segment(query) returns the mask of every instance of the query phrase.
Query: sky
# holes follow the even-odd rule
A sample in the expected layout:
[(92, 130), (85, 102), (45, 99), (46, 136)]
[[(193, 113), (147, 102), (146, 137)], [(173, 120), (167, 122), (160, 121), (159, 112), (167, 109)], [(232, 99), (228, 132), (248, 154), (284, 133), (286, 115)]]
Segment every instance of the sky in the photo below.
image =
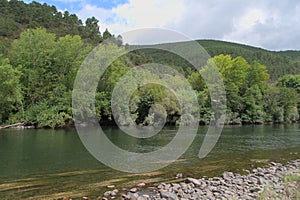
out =
[(76, 14), (79, 18), (84, 20), (89, 17), (94, 16), (98, 19), (101, 33), (107, 28), (112, 33), (117, 35), (130, 30), (153, 27), (170, 29), (183, 34), (192, 39), (211, 39), (222, 40), (241, 43), (272, 50), (300, 50), (300, 1), (296, 0), (286, 0), (282, 1), (266, 0), (253, 0), (249, 1), (241, 0), (99, 0), (95, 1), (91, 0), (36, 0), (39, 2), (54, 5), (61, 11), (67, 10), (71, 13)]

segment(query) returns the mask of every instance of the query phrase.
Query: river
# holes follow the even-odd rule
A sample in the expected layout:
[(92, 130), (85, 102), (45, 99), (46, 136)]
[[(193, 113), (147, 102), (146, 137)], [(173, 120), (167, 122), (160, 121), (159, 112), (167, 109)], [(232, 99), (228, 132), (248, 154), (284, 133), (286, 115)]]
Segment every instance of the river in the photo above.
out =
[[(203, 159), (198, 158), (198, 153), (208, 127), (199, 127), (198, 133), (193, 143), (183, 155), (171, 165), (156, 171), (143, 174), (132, 174), (116, 171), (102, 164), (90, 155), (81, 142), (75, 129), (62, 129), (58, 130), (38, 129), (19, 130), (9, 129), (0, 131), (0, 199), (23, 199), (33, 197), (37, 199), (50, 199), (68, 196), (75, 197), (86, 196), (97, 197), (107, 190), (106, 186), (114, 184), (120, 189), (132, 187), (141, 182), (145, 182), (149, 185), (159, 182), (173, 180), (177, 173), (183, 173), (184, 177), (190, 176), (196, 177), (220, 175), (224, 171), (232, 171), (242, 173), (245, 169), (249, 169), (266, 164), (271, 161), (282, 162), (300, 158), (300, 124), (292, 124), (288, 125), (240, 126), (225, 126), (221, 136), (213, 150)], [(147, 139), (139, 139), (131, 137), (123, 133), (119, 129), (107, 126), (104, 130), (109, 139), (122, 149), (137, 152), (149, 152), (157, 149), (169, 143), (176, 134), (176, 127), (167, 127), (153, 138)]]

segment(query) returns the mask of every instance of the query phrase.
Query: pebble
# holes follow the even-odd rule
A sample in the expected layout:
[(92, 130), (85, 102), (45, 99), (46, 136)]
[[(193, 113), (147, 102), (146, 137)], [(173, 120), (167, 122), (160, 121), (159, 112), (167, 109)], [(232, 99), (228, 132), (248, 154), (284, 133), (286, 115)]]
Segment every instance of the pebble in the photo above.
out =
[(140, 183), (136, 186), (139, 187), (145, 187), (146, 184), (144, 183)]
[(176, 179), (179, 179), (183, 178), (183, 174), (181, 173), (179, 173), (176, 175)]
[(133, 188), (131, 189), (130, 190), (131, 193), (135, 193), (139, 190), (137, 188)]

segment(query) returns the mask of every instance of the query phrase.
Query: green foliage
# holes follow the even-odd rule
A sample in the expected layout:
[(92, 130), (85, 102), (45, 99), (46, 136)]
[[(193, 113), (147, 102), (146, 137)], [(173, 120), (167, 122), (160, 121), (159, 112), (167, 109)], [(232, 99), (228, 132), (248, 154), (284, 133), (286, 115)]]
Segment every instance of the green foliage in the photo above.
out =
[[(297, 75), (288, 75), (283, 77), (278, 80), (277, 86), (268, 85), (269, 75), (266, 66), (263, 65), (255, 61), (251, 64), (241, 57), (232, 58), (230, 55), (225, 55), (221, 54), (207, 61), (207, 63), (201, 70), (202, 75), (206, 76), (206, 79), (213, 83), (216, 82), (215, 77), (210, 77), (210, 70), (214, 64), (216, 65), (222, 75), (225, 86), (227, 101), (227, 118), (225, 123), (230, 124), (262, 124), (268, 122), (282, 123), (285, 122), (294, 122), (299, 120), (299, 95), (295, 92), (298, 86)], [(200, 105), (201, 115), (199, 116), (208, 116), (201, 119), (205, 120), (200, 123), (206, 124), (209, 122), (210, 118), (209, 105), (209, 103), (204, 103), (205, 101), (210, 100), (205, 81), (198, 72), (193, 72), (188, 78), (189, 81), (193, 88), (197, 90), (201, 94), (198, 99)]]
[(68, 123), (72, 121), (72, 116), (70, 107), (64, 109), (64, 106), (60, 105), (56, 105), (56, 106), (51, 105), (50, 106), (48, 102), (41, 102), (37, 104), (36, 104), (28, 109), (25, 113), (26, 117), (26, 122), (29, 124), (34, 125), (37, 127), (46, 127), (53, 128), (64, 127), (68, 125)]
[(111, 118), (112, 116), (111, 109), (110, 94), (106, 94), (108, 93), (103, 91), (101, 92), (97, 92), (95, 96), (95, 106), (97, 117), (99, 121), (106, 119), (107, 120), (112, 120)]
[(270, 76), (269, 75), (266, 66), (265, 66), (261, 64), (256, 61), (255, 60), (249, 69), (248, 68), (247, 77), (246, 76), (247, 80), (248, 87), (250, 87), (254, 85), (258, 85), (261, 87), (268, 81)]
[(148, 115), (148, 113), (151, 107), (154, 103), (154, 99), (153, 95), (144, 95), (140, 100), (137, 106), (139, 108), (135, 111), (137, 112), (137, 116), (136, 123), (138, 124), (142, 124), (145, 120)]
[[(56, 6), (50, 6), (45, 3), (41, 4), (35, 1), (28, 3), (17, 0), (0, 0), (0, 54), (9, 55), (7, 49), (2, 48), (1, 45), (4, 45), (9, 48), (13, 40), (19, 38), (20, 34), (26, 29), (45, 28), (49, 32), (54, 34), (59, 37), (69, 35), (73, 36), (77, 35), (81, 37), (83, 42), (87, 45), (97, 46), (103, 39), (99, 29), (99, 20), (94, 17), (87, 18), (84, 24), (75, 14), (71, 14), (67, 11), (63, 12), (57, 10)], [(120, 46), (122, 43), (122, 38), (119, 36), (114, 38)], [(108, 35), (114, 36), (106, 30), (105, 37)]]
[(30, 106), (45, 99), (50, 98), (54, 89), (60, 84), (65, 86), (69, 89), (72, 89), (74, 78), (79, 67), (83, 59), (89, 51), (88, 47), (84, 48), (80, 36), (68, 36), (62, 37), (57, 40), (55, 35), (46, 31), (47, 30), (39, 28), (37, 29), (28, 29), (22, 33), (19, 39), (15, 40), (12, 45), (11, 60), (13, 65), (19, 67), (22, 72), (21, 83), (23, 84), (24, 88), (25, 105)]
[(299, 114), (297, 114), (298, 110), (297, 107), (297, 103), (299, 103), (299, 97), (297, 93), (292, 89), (289, 88), (279, 87), (270, 86), (266, 91), (265, 96), (265, 106), (266, 112), (269, 116), (268, 117), (268, 121), (272, 121), (280, 123), (285, 122), (299, 121)]
[(90, 18), (89, 17), (86, 21), (83, 34), (84, 34), (84, 39), (90, 43), (93, 44), (97, 45), (98, 44), (102, 41), (102, 37), (99, 31), (98, 20), (94, 17)]
[(112, 36), (112, 34), (106, 29), (103, 33), (103, 40), (106, 40), (111, 38)]
[(282, 77), (279, 78), (277, 82), (277, 86), (291, 88), (295, 89), (299, 94), (300, 92), (300, 74), (296, 74), (294, 75), (286, 75)]
[(300, 182), (300, 172), (297, 174), (293, 174), (295, 175), (291, 174), (285, 175), (283, 178), (284, 182)]
[[(284, 51), (278, 52), (265, 50), (263, 49), (240, 44), (221, 41), (209, 40), (196, 40), (208, 53), (212, 57), (217, 56), (221, 54), (225, 55), (229, 55), (233, 58), (240, 57), (244, 58), (248, 63), (253, 63), (251, 62), (256, 61), (267, 67), (270, 77), (274, 81), (280, 77), (287, 74), (300, 74), (300, 51)], [(179, 66), (186, 76), (187, 75), (196, 70), (187, 61), (172, 53), (159, 50), (155, 49), (151, 49), (151, 46), (148, 46), (148, 49), (141, 50), (148, 56), (152, 57), (154, 61), (158, 63), (167, 64), (171, 66)], [(172, 48), (182, 48), (186, 46), (189, 42), (180, 42), (176, 43), (171, 43)]]
[(257, 124), (263, 124), (265, 120), (265, 115), (266, 115), (263, 108), (263, 103), (264, 103), (262, 91), (260, 89), (258, 85), (254, 85), (248, 89), (247, 90), (243, 97), (243, 100), (244, 110), (241, 117), (242, 118), (242, 122), (246, 123)]
[[(57, 39), (56, 35), (49, 33), (44, 29), (39, 28), (37, 29), (28, 29), (21, 34), (19, 39), (14, 40), (11, 51), (11, 62), (13, 66), (21, 72), (17, 80), (20, 85), (24, 97), (21, 103), (22, 109), (16, 109), (16, 114), (9, 119), (12, 121), (25, 121), (38, 127), (50, 127), (52, 128), (65, 126), (72, 121), (71, 98), (71, 92), (73, 88), (73, 83), (77, 72), (83, 60), (89, 52), (91, 48), (88, 46), (84, 47), (83, 43), (80, 37), (67, 35)], [(19, 92), (16, 88), (14, 91)]]
[(0, 102), (0, 125), (8, 120), (10, 115), (14, 113), (19, 109), (21, 109), (22, 103), (21, 105), (22, 97), (21, 86), (19, 82), (20, 76), (21, 76), (21, 72), (11, 66), (8, 59), (3, 58), (1, 54), (0, 57), (0, 97), (1, 95)]
[[(84, 69), (81, 75), (86, 77), (87, 82), (82, 86), (84, 90), (78, 94), (85, 104), (86, 109), (81, 112), (74, 110), (75, 115), (85, 118), (91, 117), (93, 113), (92, 101), (86, 93), (96, 90), (95, 101), (95, 110), (99, 121), (104, 123), (116, 121), (123, 125), (130, 125), (131, 121), (122, 115), (112, 117), (111, 102), (112, 92), (118, 82), (134, 68), (134, 72), (123, 81), (126, 86), (137, 86), (131, 97), (129, 108), (124, 106), (124, 99), (120, 98), (114, 107), (121, 113), (129, 110), (131, 117), (136, 124), (153, 125), (161, 123), (164, 118), (168, 124), (177, 124), (181, 122), (188, 125), (196, 122), (192, 114), (200, 113), (200, 124), (206, 124), (219, 115), (218, 110), (211, 111), (211, 104), (222, 99), (221, 97), (227, 95), (227, 113), (226, 124), (253, 124), (294, 122), (299, 121), (300, 101), (300, 78), (299, 74), (300, 56), (299, 51), (273, 52), (248, 46), (231, 43), (210, 40), (198, 41), (213, 57), (209, 60), (203, 59), (200, 64), (200, 73), (188, 62), (174, 54), (150, 48), (128, 52), (129, 46), (122, 46), (122, 36), (116, 37), (107, 30), (101, 35), (99, 31), (98, 20), (93, 17), (87, 19), (84, 26), (77, 16), (65, 11), (64, 13), (58, 12), (54, 6), (42, 5), (36, 2), (26, 4), (21, 1), (0, 0), (0, 52), (10, 59), (0, 56), (0, 107), (0, 124), (24, 121), (37, 127), (46, 127), (53, 128), (64, 127), (72, 124), (72, 91), (76, 74), (85, 58), (95, 45), (104, 40), (110, 39), (105, 44), (95, 49), (92, 53), (94, 59), (86, 60), (88, 68)], [(195, 91), (200, 106), (180, 105), (180, 101), (187, 102), (195, 94), (188, 89), (179, 73), (171, 71), (170, 75), (165, 76), (165, 68), (155, 71), (145, 70), (144, 64), (154, 62), (167, 64), (184, 76)], [(148, 79), (162, 81), (176, 88), (177, 94), (161, 85), (152, 83), (140, 84), (139, 81)], [(219, 78), (210, 75), (215, 73), (214, 64), (219, 71), (225, 86), (226, 94), (220, 93)], [(100, 70), (99, 65), (110, 65), (103, 73), (96, 88), (91, 88)], [(172, 45), (184, 52), (189, 48), (189, 43), (182, 42), (162, 45)], [(113, 56), (120, 53), (124, 55), (110, 63), (107, 63)], [(123, 87), (121, 92), (125, 94), (130, 92), (128, 87)], [(221, 99), (210, 99), (212, 94), (218, 94)], [(193, 113), (182, 120), (182, 113)], [(194, 59), (192, 51), (189, 59)]]
[(205, 89), (206, 87), (206, 85), (204, 79), (200, 76), (202, 75), (198, 72), (196, 72), (192, 73), (189, 77), (188, 75), (188, 80), (191, 85), (192, 86), (194, 90), (200, 91)]
[[(300, 74), (296, 74), (294, 75), (286, 75), (278, 79), (277, 84), (278, 87), (282, 87), (289, 88), (297, 92), (297, 93), (294, 98), (298, 98), (297, 107), (292, 108), (291, 115), (291, 121), (297, 121), (298, 118), (299, 120), (300, 110), (300, 100), (299, 102), (300, 94)], [(296, 112), (298, 109), (298, 113)]]

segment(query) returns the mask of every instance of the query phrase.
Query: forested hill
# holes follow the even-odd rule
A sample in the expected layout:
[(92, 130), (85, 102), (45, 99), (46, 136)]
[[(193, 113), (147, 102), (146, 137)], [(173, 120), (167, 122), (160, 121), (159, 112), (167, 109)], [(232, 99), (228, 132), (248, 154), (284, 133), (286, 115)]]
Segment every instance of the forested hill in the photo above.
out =
[[(103, 40), (113, 35), (106, 30), (103, 34), (100, 33), (99, 28), (99, 20), (92, 16), (84, 22), (75, 15), (68, 12), (69, 11), (60, 12), (54, 5), (41, 4), (34, 1), (28, 4), (18, 0), (0, 0), (0, 54), (7, 55), (13, 40), (19, 38), (21, 32), (29, 28), (46, 28), (48, 32), (53, 33), (58, 37), (68, 35), (79, 35), (84, 43), (94, 46)], [(211, 56), (211, 57), (222, 54), (228, 54), (234, 57), (242, 56), (244, 58), (250, 63), (257, 61), (265, 65), (266, 65), (272, 80), (274, 80), (286, 74), (296, 74), (300, 73), (300, 51), (281, 51), (277, 52), (240, 44), (228, 42), (212, 40), (197, 40), (208, 52)], [(176, 56), (166, 52), (163, 53), (156, 50), (143, 50), (150, 57), (152, 57), (154, 61), (173, 65), (186, 73), (186, 75), (190, 74), (193, 70), (189, 64)], [(170, 44), (176, 46), (182, 45), (182, 42)]]
[(5, 54), (8, 48), (10, 47), (12, 40), (19, 38), (21, 32), (26, 29), (33, 28), (46, 28), (48, 32), (53, 33), (59, 37), (67, 35), (79, 35), (84, 42), (88, 44), (95, 45), (102, 41), (103, 38), (111, 36), (111, 34), (106, 30), (102, 35), (99, 31), (98, 19), (92, 16), (85, 21), (85, 23), (74, 14), (70, 14), (68, 11), (60, 12), (55, 6), (51, 6), (46, 4), (41, 4), (34, 1), (28, 4), (18, 0), (0, 0), (0, 53)]
[[(271, 51), (251, 46), (235, 43), (222, 41), (212, 40), (197, 40), (209, 54), (211, 57), (222, 54), (227, 55), (231, 55), (232, 57), (236, 57), (240, 56), (246, 59), (250, 63), (257, 61), (267, 66), (269, 72), (271, 76), (271, 79), (275, 80), (280, 77), (286, 74), (296, 74), (300, 73), (300, 51)], [(175, 66), (181, 66), (183, 71), (188, 74), (193, 70), (191, 66), (186, 62), (182, 59), (177, 56), (167, 52), (162, 52), (158, 50), (154, 49), (146, 49), (142, 51), (147, 55), (153, 58), (154, 61), (162, 63), (171, 64)], [(173, 43), (167, 45), (178, 46), (184, 46), (183, 42), (179, 42)], [(163, 54), (165, 56), (160, 56)]]

